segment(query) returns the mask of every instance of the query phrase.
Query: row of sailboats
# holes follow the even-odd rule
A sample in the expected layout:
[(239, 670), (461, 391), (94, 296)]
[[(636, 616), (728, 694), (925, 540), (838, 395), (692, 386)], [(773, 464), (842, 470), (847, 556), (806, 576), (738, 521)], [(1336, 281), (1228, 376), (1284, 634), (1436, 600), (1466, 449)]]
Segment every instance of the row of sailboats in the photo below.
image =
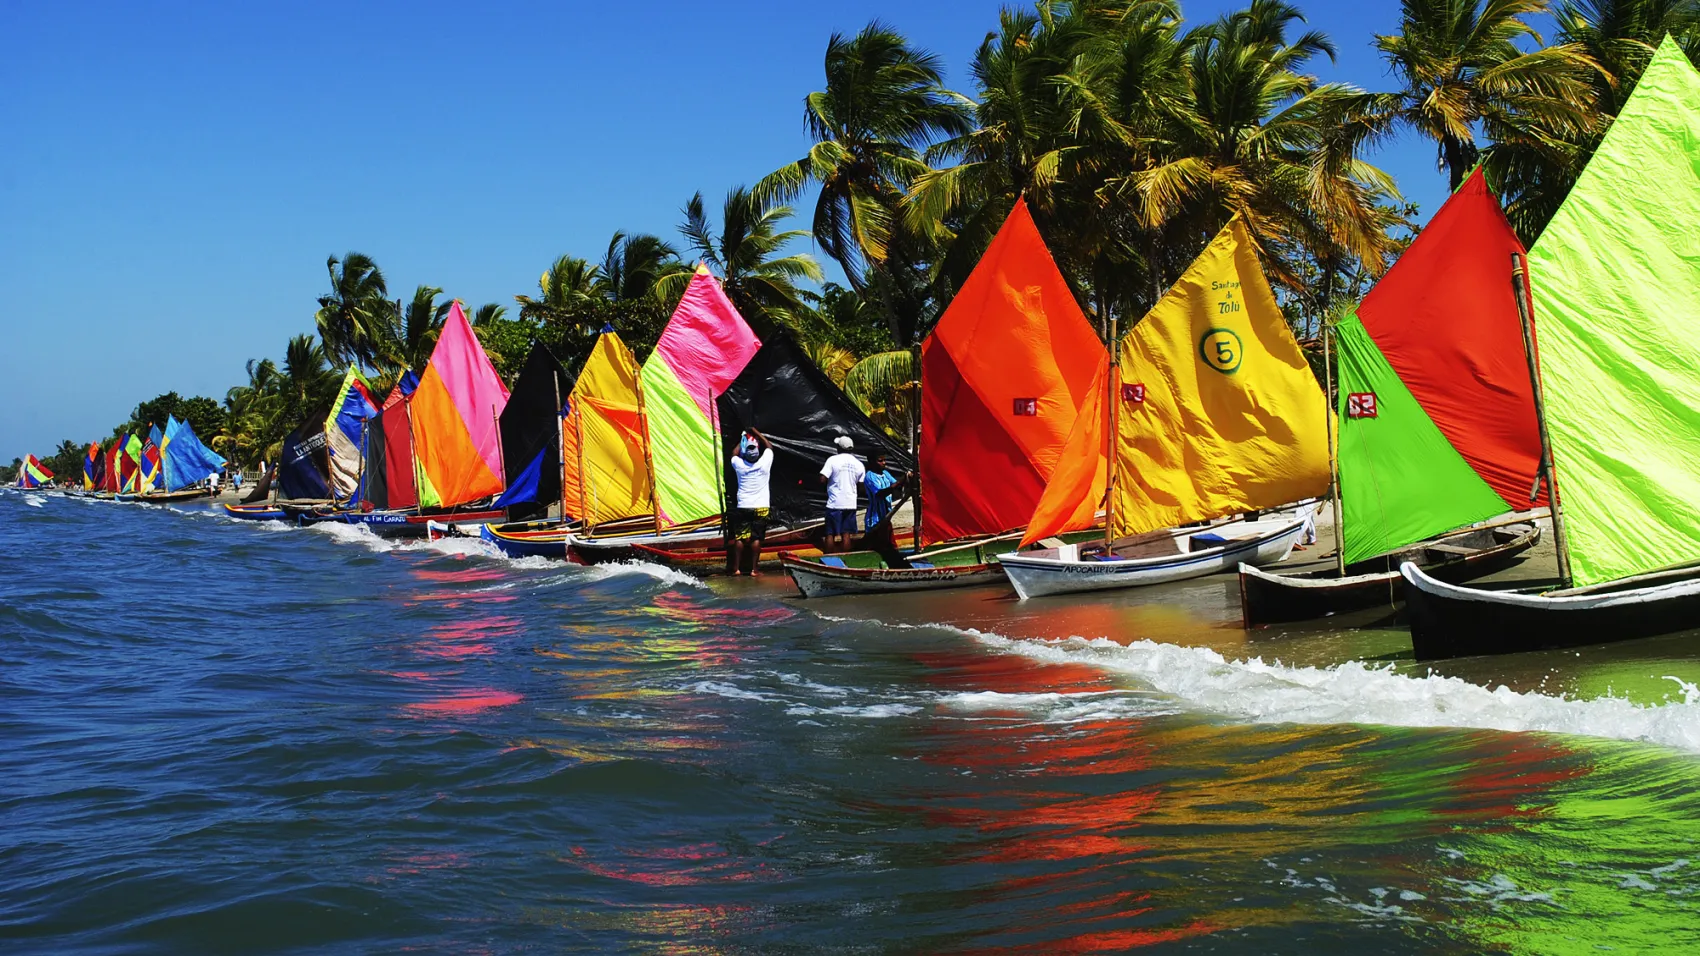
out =
[[(189, 423), (169, 414), (164, 431), (151, 423), (145, 431), (128, 434), (103, 449), (100, 443), (91, 443), (84, 452), (80, 487), (67, 482), (65, 493), (75, 496), (162, 505), (208, 495), (207, 480), (224, 469), (226, 460), (204, 445)], [(18, 484), (22, 487), (38, 487), (55, 476), (30, 454), (19, 471)]]

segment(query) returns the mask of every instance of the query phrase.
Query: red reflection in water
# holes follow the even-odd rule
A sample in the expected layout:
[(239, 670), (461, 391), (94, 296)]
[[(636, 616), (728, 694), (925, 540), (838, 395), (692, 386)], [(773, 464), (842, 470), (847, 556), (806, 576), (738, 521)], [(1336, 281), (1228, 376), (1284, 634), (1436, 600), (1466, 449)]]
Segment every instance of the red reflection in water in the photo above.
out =
[(583, 847), (573, 847), (572, 856), (561, 860), (598, 876), (650, 886), (678, 887), (777, 879), (780, 875), (765, 862), (741, 855), (735, 855), (718, 843), (700, 843), (680, 846), (643, 849), (621, 848), (621, 856), (637, 861), (632, 863), (606, 864), (593, 862)]
[(403, 710), (411, 715), (439, 717), (474, 715), (486, 711), (515, 704), (522, 700), (523, 696), (517, 693), (489, 688), (458, 691), (432, 700), (404, 704)]
[(420, 640), (409, 646), (414, 652), (426, 657), (458, 660), (495, 653), (496, 649), (492, 641), (519, 634), (524, 626), (517, 619), (505, 617), (489, 617), (476, 619), (453, 621), (434, 625), (422, 634)]

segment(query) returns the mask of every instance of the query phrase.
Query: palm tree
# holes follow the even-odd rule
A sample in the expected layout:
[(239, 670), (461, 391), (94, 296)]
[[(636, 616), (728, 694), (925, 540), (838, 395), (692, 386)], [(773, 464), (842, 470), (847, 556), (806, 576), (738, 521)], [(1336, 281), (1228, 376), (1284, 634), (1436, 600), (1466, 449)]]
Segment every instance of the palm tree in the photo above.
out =
[(1560, 45), (1576, 49), (1597, 67), (1589, 76), (1589, 96), (1595, 123), (1583, 128), (1568, 123), (1549, 129), (1537, 117), (1521, 118), (1515, 134), (1491, 143), (1484, 149), (1484, 168), (1505, 202), (1508, 217), (1525, 241), (1532, 244), (1560, 205), (1636, 85), (1648, 60), (1665, 35), (1675, 36), (1693, 61), (1700, 64), (1700, 0), (1566, 0), (1555, 13), (1559, 28), (1555, 39)]
[(394, 318), (394, 305), (389, 299), (384, 276), (373, 260), (362, 253), (350, 252), (340, 261), (334, 256), (327, 258), (327, 268), (332, 288), (331, 293), (318, 299), (319, 308), (316, 314), (316, 324), (326, 354), (339, 364), (358, 364), (370, 367), (381, 353)]
[(629, 235), (617, 230), (610, 241), (594, 282), (594, 289), (610, 302), (636, 301), (658, 297), (658, 283), (667, 276), (689, 271), (689, 267), (678, 259), (678, 251), (658, 237), (648, 234)]
[(864, 270), (878, 267), (888, 256), (899, 203), (911, 182), (928, 169), (921, 154), (939, 138), (965, 135), (972, 129), (973, 105), (967, 98), (944, 88), (940, 61), (933, 53), (911, 47), (902, 35), (877, 19), (852, 38), (834, 33), (825, 52), (825, 89), (811, 93), (804, 99), (804, 122), (815, 143), (807, 155), (765, 177), (754, 190), (758, 195), (789, 203), (811, 181), (820, 185), (811, 232), (821, 249), (841, 265), (855, 289), (862, 290)]
[(597, 267), (582, 258), (564, 255), (557, 259), (539, 279), (540, 299), (518, 294), (514, 297), (520, 308), (520, 318), (550, 324), (571, 324), (576, 314), (593, 298), (598, 295), (597, 284), (600, 277)]
[(1517, 43), (1526, 39), (1540, 44), (1541, 38), (1526, 18), (1549, 12), (1549, 0), (1403, 0), (1400, 32), (1376, 37), (1376, 45), (1401, 83), (1395, 120), (1438, 144), (1438, 166), (1448, 172), (1451, 189), (1456, 189), (1477, 162), (1476, 130), (1480, 128), (1491, 142), (1502, 143), (1525, 136), (1532, 125), (1551, 134), (1569, 137), (1584, 135), (1595, 126), (1588, 79), (1598, 66), (1579, 45), (1562, 44), (1525, 51)]
[(412, 298), (405, 306), (398, 300), (394, 303), (394, 311), (400, 318), (399, 326), (387, 344), (383, 362), (389, 371), (399, 374), (408, 369), (421, 370), (429, 360), (444, 322), (452, 306), (452, 302), (437, 303), (437, 297), (444, 293), (441, 288), (419, 285)]
[[(729, 298), (744, 317), (755, 325), (758, 332), (779, 325), (796, 328), (808, 307), (796, 282), (802, 278), (819, 283), (824, 275), (819, 264), (809, 254), (777, 255), (789, 242), (808, 236), (801, 230), (780, 231), (779, 224), (792, 215), (793, 209), (755, 195), (741, 186), (730, 190), (723, 205), (721, 231), (716, 236), (707, 218), (701, 193), (695, 194), (684, 209), (686, 220), (678, 227), (692, 249), (719, 276)], [(671, 295), (683, 290), (690, 273), (682, 272), (663, 278), (659, 284), (664, 295)]]
[(478, 307), (469, 318), (470, 324), (477, 326), (481, 326), (504, 320), (506, 315), (506, 307), (496, 303), (487, 303)]
[(278, 389), (284, 397), (291, 417), (312, 413), (321, 405), (328, 402), (337, 386), (338, 377), (329, 366), (326, 350), (310, 333), (292, 337), (287, 344)]

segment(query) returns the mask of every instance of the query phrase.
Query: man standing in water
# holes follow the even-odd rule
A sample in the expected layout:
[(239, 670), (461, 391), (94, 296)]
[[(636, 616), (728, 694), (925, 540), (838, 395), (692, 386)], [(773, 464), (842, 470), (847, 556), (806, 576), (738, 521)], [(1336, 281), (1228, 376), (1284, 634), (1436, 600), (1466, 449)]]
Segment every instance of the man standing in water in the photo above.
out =
[(733, 510), (730, 523), (732, 568), (734, 575), (747, 574), (759, 577), (759, 564), (770, 506), (770, 480), (774, 457), (770, 444), (758, 430), (752, 427), (744, 431), (737, 454), (730, 460), (737, 482), (737, 507)]
[(820, 473), (822, 482), (828, 487), (824, 548), (825, 553), (850, 551), (850, 541), (855, 532), (857, 497), (857, 490), (865, 475), (865, 467), (852, 452), (853, 442), (848, 436), (840, 436), (834, 442), (839, 451), (827, 459)]

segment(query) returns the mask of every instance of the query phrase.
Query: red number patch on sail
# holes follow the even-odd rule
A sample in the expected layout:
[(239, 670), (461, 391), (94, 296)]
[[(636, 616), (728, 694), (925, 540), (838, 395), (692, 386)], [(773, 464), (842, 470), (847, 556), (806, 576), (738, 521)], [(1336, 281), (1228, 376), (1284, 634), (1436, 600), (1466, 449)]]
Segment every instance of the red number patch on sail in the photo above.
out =
[(1037, 416), (1037, 398), (1017, 398), (1013, 400), (1013, 414), (1017, 416)]
[(1143, 404), (1146, 399), (1146, 386), (1141, 383), (1124, 383), (1121, 387), (1122, 401), (1133, 404)]
[(1370, 391), (1362, 393), (1349, 393), (1347, 397), (1347, 416), (1354, 419), (1363, 418), (1377, 418), (1376, 395)]

